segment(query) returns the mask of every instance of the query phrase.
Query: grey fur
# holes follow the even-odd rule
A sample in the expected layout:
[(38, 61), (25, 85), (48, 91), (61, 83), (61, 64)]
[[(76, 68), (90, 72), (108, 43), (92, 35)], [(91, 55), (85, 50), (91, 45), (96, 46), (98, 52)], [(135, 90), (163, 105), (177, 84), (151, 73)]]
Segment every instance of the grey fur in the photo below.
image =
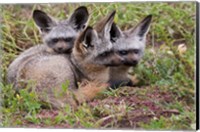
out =
[(77, 8), (72, 15), (68, 19), (64, 20), (56, 20), (49, 16), (45, 13), (39, 10), (35, 10), (33, 13), (33, 18), (36, 24), (40, 30), (43, 40), (44, 44), (46, 44), (56, 52), (61, 53), (70, 53), (74, 43), (74, 41), (79, 32), (84, 30), (85, 26), (86, 26), (89, 15), (87, 10), (86, 7), (82, 6), (78, 8)]
[[(22, 64), (28, 59), (38, 54), (47, 53), (55, 54), (58, 53), (70, 53), (74, 43), (74, 41), (80, 32), (81, 31), (83, 30), (85, 25), (86, 25), (88, 18), (88, 14), (86, 7), (82, 7), (77, 8), (74, 12), (69, 19), (58, 21), (56, 21), (42, 11), (36, 9), (33, 13), (33, 18), (35, 22), (39, 28), (41, 32), (42, 37), (44, 44), (39, 45), (32, 47), (29, 49), (21, 53), (10, 65), (8, 69), (7, 76), (7, 81), (10, 83), (15, 82), (16, 76), (18, 72), (19, 69), (23, 66)], [(79, 16), (78, 21), (76, 21), (76, 15), (78, 15)], [(58, 39), (57, 43), (54, 39)], [(81, 23), (77, 24), (75, 24), (79, 22)], [(82, 20), (79, 19), (82, 17)]]
[(116, 88), (120, 86), (126, 85), (131, 86), (133, 85), (133, 81), (132, 83), (130, 76), (129, 78), (128, 72), (131, 66), (136, 66), (141, 59), (144, 53), (146, 42), (146, 35), (148, 32), (152, 17), (153, 16), (149, 15), (138, 24), (135, 28), (131, 28), (130, 30), (122, 32), (119, 27), (114, 24), (116, 23), (113, 23), (111, 31), (111, 40), (113, 43), (115, 52), (117, 52), (120, 56), (124, 58), (124, 63), (123, 65), (118, 67), (110, 68), (110, 77), (109, 81), (111, 85), (111, 87)]

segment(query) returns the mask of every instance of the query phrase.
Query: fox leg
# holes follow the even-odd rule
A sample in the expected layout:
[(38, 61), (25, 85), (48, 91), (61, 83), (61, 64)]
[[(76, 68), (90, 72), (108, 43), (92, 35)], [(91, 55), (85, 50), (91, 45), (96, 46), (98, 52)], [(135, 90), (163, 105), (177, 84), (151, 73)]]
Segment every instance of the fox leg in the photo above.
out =
[(138, 82), (137, 77), (132, 75), (127, 76), (126, 78), (122, 79), (111, 80), (107, 83), (109, 83), (109, 87), (113, 89), (118, 89), (116, 88), (127, 86), (131, 87), (135, 86)]
[[(56, 91), (52, 92), (44, 91), (45, 92), (40, 91), (40, 93), (41, 93), (39, 98), (43, 101), (49, 104), (50, 104), (51, 107), (57, 109), (63, 108), (67, 105), (66, 104), (70, 105), (73, 109), (75, 109), (79, 106), (78, 105), (83, 103), (84, 102), (89, 101), (93, 99), (101, 92), (107, 89), (108, 85), (107, 83), (106, 83), (89, 82), (85, 83), (82, 83), (79, 87), (78, 89), (70, 89), (64, 93), (65, 92), (60, 91)], [(56, 88), (55, 90), (57, 90)]]
[(117, 80), (109, 81), (109, 87), (113, 89), (116, 89), (120, 87), (129, 86), (134, 86), (134, 85), (131, 79), (127, 78), (128, 79), (121, 80)]
[(80, 86), (77, 90), (73, 90), (74, 97), (79, 104), (83, 103), (84, 102), (89, 101), (93, 99), (101, 92), (105, 91), (107, 89), (108, 85), (107, 83), (90, 82), (89, 82), (86, 85), (84, 82), (84, 86), (82, 85), (80, 85)]

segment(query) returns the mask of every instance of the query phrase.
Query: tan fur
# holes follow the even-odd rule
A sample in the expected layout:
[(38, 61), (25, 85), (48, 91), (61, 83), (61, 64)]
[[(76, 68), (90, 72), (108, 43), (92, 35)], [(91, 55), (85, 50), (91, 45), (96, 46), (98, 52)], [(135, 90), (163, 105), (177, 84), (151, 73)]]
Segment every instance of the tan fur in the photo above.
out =
[[(83, 37), (84, 32), (82, 32), (79, 37), (76, 41), (74, 45), (72, 56), (71, 55), (72, 61), (74, 60), (77, 65), (83, 69), (84, 69), (84, 73), (87, 77), (89, 80), (106, 83), (109, 79), (109, 67), (103, 66), (105, 65), (92, 64), (91, 62), (87, 62), (87, 51), (83, 45)], [(106, 26), (112, 26), (108, 24), (112, 24), (113, 18), (114, 20), (115, 10), (108, 15), (102, 19), (96, 24), (95, 23), (94, 30), (95, 30), (97, 34), (101, 34), (102, 36), (102, 31), (104, 34)], [(121, 59), (119, 56), (115, 55), (114, 55), (109, 58), (111, 58), (115, 61), (113, 62), (121, 63)], [(98, 50), (93, 52), (97, 52), (100, 50), (104, 48), (107, 48), (108, 43), (107, 42), (105, 46), (103, 45), (100, 47), (101, 49), (96, 49)], [(110, 42), (110, 37), (109, 40), (106, 40)], [(108, 37), (107, 35), (106, 37)]]
[(19, 55), (9, 66), (8, 68), (7, 79), (8, 82), (11, 83), (15, 82), (15, 81), (18, 71), (25, 62), (30, 58), (35, 55), (42, 53), (50, 53), (54, 54), (54, 51), (46, 45), (44, 44), (40, 44), (42, 45), (37, 45), (28, 49), (29, 50), (26, 50)]
[(83, 61), (83, 63), (77, 63), (80, 62), (85, 59), (83, 53), (84, 55), (84, 48), (79, 46), (78, 45), (78, 49), (74, 48), (73, 52), (72, 59), (74, 58), (76, 60), (75, 64), (76, 62), (83, 70), (84, 68), (84, 73), (88, 78), (90, 80), (104, 82), (104, 83), (108, 81), (109, 79), (109, 68), (105, 66), (101, 65), (97, 65), (89, 63)]
[(105, 27), (105, 26), (111, 18), (111, 16), (112, 18), (115, 13), (115, 11), (112, 12), (108, 15), (100, 20), (100, 21), (95, 24), (94, 29), (98, 32), (102, 32), (102, 31)]
[(87, 80), (86, 84), (84, 84), (81, 86), (80, 87), (78, 90), (74, 91), (75, 97), (79, 103), (86, 102), (84, 101), (89, 101), (94, 98), (97, 94), (105, 90), (107, 90), (105, 89), (109, 86), (108, 85), (107, 83), (100, 83), (96, 81), (90, 82), (92, 81), (88, 82)]
[(130, 67), (128, 66), (121, 66), (117, 67), (113, 67), (109, 69), (110, 79), (111, 81), (118, 80), (127, 80), (128, 73), (126, 72), (128, 71)]
[[(86, 76), (87, 76), (89, 80), (104, 82), (104, 83), (108, 81), (109, 79), (109, 68), (105, 66), (101, 65), (97, 65), (88, 63), (78, 63), (78, 66), (79, 64), (81, 68), (85, 70), (83, 71)], [(74, 53), (72, 57), (72, 58), (74, 57), (77, 63), (78, 62), (82, 62), (80, 61), (85, 59), (85, 57), (84, 59), (82, 54), (79, 54), (83, 52), (79, 52), (75, 50), (74, 49)]]
[[(99, 65), (91, 63), (92, 61), (86, 62), (88, 61), (87, 50), (83, 45), (85, 45), (82, 43), (83, 39), (82, 35), (83, 37), (84, 32), (83, 31), (80, 35), (80, 36), (75, 43), (75, 48), (73, 48), (73, 55), (71, 56), (72, 60), (74, 60), (79, 63), (76, 63), (85, 71), (83, 71), (90, 81), (91, 80), (106, 83), (109, 79), (109, 67), (108, 67), (104, 65)], [(104, 38), (105, 39), (101, 44), (101, 46), (96, 46), (96, 51), (94, 51), (97, 55), (100, 53), (97, 53), (103, 49), (106, 51), (107, 49), (111, 50), (112, 46), (109, 35), (109, 34), (107, 36), (106, 32), (108, 33), (110, 32), (106, 30), (110, 26), (112, 25), (112, 22), (114, 18), (115, 12), (115, 10), (108, 15), (102, 19), (94, 26), (94, 30), (96, 31), (96, 35), (97, 34)], [(104, 60), (110, 63), (113, 62), (111, 63), (121, 64), (121, 57), (115, 54), (109, 57), (110, 58), (106, 60)], [(86, 60), (82, 62), (84, 63), (80, 63), (83, 60)], [(106, 42), (105, 45), (102, 43), (105, 42)], [(109, 43), (111, 44), (110, 46), (108, 43)], [(107, 42), (105, 41), (109, 41), (110, 42)], [(101, 35), (105, 35), (103, 36), (101, 36)], [(93, 54), (95, 54), (94, 52)], [(94, 61), (96, 60), (92, 60)], [(111, 46), (111, 49), (110, 47)]]
[[(73, 107), (76, 108), (78, 104), (88, 101), (92, 99), (100, 92), (106, 89), (107, 85), (105, 84), (100, 85), (97, 81), (88, 83), (86, 85), (82, 85), (77, 89), (75, 80), (74, 77), (79, 73), (74, 73), (75, 69), (73, 69), (73, 67), (70, 62), (68, 56), (64, 55), (53, 55), (49, 54), (49, 55), (45, 54), (45, 55), (41, 54), (29, 59), (25, 62), (24, 62), (23, 66), (18, 73), (17, 80), (17, 85), (15, 85), (19, 88), (22, 88), (28, 84), (28, 83), (33, 82), (32, 84), (32, 88), (37, 92), (40, 100), (50, 103), (55, 108), (61, 108), (65, 106), (65, 104), (69, 104)], [(93, 66), (91, 72), (89, 68), (85, 70), (85, 74), (86, 72), (89, 77), (91, 77), (91, 80), (95, 80), (104, 79), (102, 74), (99, 78), (98, 74), (101, 74), (103, 71)], [(62, 84), (66, 84), (67, 79), (70, 83), (68, 89), (70, 90), (65, 93), (63, 93), (62, 86)], [(84, 80), (84, 78), (80, 79), (78, 80)], [(105, 83), (108, 79), (108, 76), (106, 81), (105, 79)], [(64, 94), (61, 97), (60, 94)]]

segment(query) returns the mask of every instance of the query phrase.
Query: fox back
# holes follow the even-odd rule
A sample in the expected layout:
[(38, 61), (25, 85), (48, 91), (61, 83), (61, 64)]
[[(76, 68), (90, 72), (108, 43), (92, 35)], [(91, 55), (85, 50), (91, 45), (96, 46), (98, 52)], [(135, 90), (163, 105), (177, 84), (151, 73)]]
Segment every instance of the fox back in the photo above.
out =
[[(71, 95), (70, 98), (66, 97), (68, 93), (67, 94), (67, 90), (75, 90), (77, 87), (76, 77), (71, 63), (69, 57), (69, 55), (59, 54), (47, 54), (41, 53), (43, 54), (38, 54), (31, 58), (27, 59), (24, 63), (21, 68), (19, 68), (16, 78), (16, 83), (15, 88), (18, 90), (25, 88), (29, 88), (37, 93), (40, 100), (51, 104), (52, 106), (57, 108), (65, 106), (65, 102), (70, 103), (72, 99)], [(71, 105), (75, 104), (74, 103), (74, 101), (73, 104), (69, 104)]]

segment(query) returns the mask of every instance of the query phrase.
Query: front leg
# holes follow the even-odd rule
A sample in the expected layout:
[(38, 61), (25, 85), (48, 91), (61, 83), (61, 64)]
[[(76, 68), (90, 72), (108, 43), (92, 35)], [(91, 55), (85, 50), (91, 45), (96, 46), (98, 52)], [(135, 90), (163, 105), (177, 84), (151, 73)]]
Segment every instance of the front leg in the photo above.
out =
[(139, 81), (136, 76), (130, 75), (129, 74), (126, 78), (122, 79), (114, 79), (109, 81), (109, 85), (112, 89), (116, 89), (120, 87), (127, 86), (132, 87), (136, 86)]
[(134, 86), (134, 85), (131, 79), (128, 78), (124, 80), (110, 80), (109, 83), (109, 87), (113, 89), (116, 89), (120, 87), (129, 86), (131, 87)]

